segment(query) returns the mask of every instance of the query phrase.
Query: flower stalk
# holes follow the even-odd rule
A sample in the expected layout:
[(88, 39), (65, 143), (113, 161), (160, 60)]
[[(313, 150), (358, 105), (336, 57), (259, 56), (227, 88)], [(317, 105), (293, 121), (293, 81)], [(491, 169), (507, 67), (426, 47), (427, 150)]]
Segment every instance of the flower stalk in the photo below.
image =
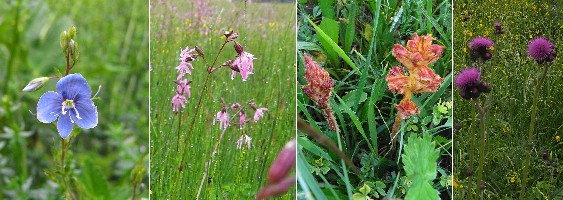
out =
[(550, 66), (550, 62), (544, 62), (544, 69), (542, 73), (539, 77), (539, 81), (536, 83), (534, 92), (533, 101), (531, 109), (530, 120), (530, 125), (528, 131), (527, 147), (527, 152), (524, 164), (523, 172), (522, 177), (522, 183), (520, 195), (520, 200), (524, 200), (526, 193), (527, 181), (529, 172), (530, 164), (533, 150), (535, 142), (534, 132), (536, 120), (537, 110), (537, 105), (541, 89), (546, 77), (548, 70)]

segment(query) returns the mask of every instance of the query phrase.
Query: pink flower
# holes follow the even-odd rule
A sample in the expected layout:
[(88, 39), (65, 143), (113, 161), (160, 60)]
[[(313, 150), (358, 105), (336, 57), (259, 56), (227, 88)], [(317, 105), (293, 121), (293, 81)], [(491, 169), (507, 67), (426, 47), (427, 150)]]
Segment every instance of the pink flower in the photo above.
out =
[(191, 72), (190, 68), (193, 69), (193, 67), (191, 63), (191, 61), (195, 60), (197, 56), (197, 54), (192, 54), (195, 50), (194, 48), (190, 49), (189, 47), (185, 47), (187, 48), (181, 50), (180, 57), (180, 63), (176, 68), (179, 74), (178, 79), (181, 79), (185, 73), (192, 75), (191, 74)]
[(240, 129), (243, 129), (245, 122), (245, 114), (242, 110), (240, 113), (239, 111), (239, 117)]
[(259, 108), (257, 109), (256, 110), (254, 116), (254, 122), (257, 122), (262, 116), (263, 118), (264, 113), (262, 112), (269, 110), (266, 108)]
[(245, 134), (246, 135), (242, 135), (237, 141), (237, 149), (242, 149), (242, 145), (246, 143), (247, 144), (247, 148), (249, 149), (251, 148), (251, 144), (252, 138)]
[(173, 106), (172, 110), (175, 112), (179, 111), (179, 106), (182, 106), (180, 107), (185, 108), (185, 104), (186, 98), (182, 95), (177, 93), (172, 99), (171, 102)]
[(230, 127), (229, 117), (227, 112), (224, 109), (220, 111), (216, 114), (216, 117), (213, 122), (213, 126), (218, 120), (220, 123), (220, 129), (226, 129), (229, 125)]
[(235, 103), (231, 105), (231, 109), (234, 110), (240, 107), (240, 104), (239, 103)]
[[(249, 74), (253, 74), (254, 73), (253, 64), (253, 60), (255, 59), (253, 55), (247, 52), (243, 52), (238, 55), (238, 56), (231, 64), (232, 68), (237, 69), (238, 69), (238, 71), (241, 75), (243, 81), (247, 81)], [(231, 79), (235, 79), (234, 78), (236, 74), (237, 70), (233, 70), (231, 75)]]
[(177, 86), (176, 93), (178, 94), (187, 95), (187, 97), (191, 97), (190, 87), (189, 82), (185, 79), (181, 79), (183, 80), (177, 81)]

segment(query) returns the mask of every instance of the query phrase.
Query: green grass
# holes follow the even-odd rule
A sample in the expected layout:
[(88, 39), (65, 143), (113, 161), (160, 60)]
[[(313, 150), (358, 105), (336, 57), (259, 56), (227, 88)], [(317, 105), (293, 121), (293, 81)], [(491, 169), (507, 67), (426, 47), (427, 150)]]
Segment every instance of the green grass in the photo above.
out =
[[(57, 71), (64, 71), (64, 58), (59, 43), (59, 34), (73, 25), (78, 29), (76, 40), (80, 46), (81, 55), (73, 73), (81, 73), (88, 81), (94, 93), (100, 85), (99, 99), (95, 101), (99, 115), (99, 122), (97, 127), (87, 130), (81, 130), (77, 137), (73, 139), (66, 158), (75, 189), (81, 199), (124, 199), (131, 198), (133, 186), (131, 174), (134, 168), (148, 170), (148, 151), (140, 148), (148, 149), (147, 111), (148, 79), (147, 68), (148, 50), (148, 21), (147, 4), (142, 2), (116, 1), (58, 1), (54, 0), (38, 1), (19, 0), (0, 3), (1, 16), (0, 21), (0, 72), (0, 166), (0, 199), (62, 199), (64, 191), (46, 176), (46, 172), (60, 167), (53, 157), (60, 148), (60, 138), (54, 125), (40, 123), (32, 113), (36, 112), (37, 101), (44, 92), (55, 90), (56, 80), (51, 80), (44, 88), (32, 93), (21, 92), (26, 83), (36, 77), (57, 75)], [(143, 186), (137, 186), (137, 192), (142, 197), (148, 197), (148, 173), (144, 174)]]
[[(298, 88), (298, 106), (301, 117), (310, 123), (313, 128), (323, 133), (346, 154), (361, 171), (361, 175), (356, 175), (345, 166), (332, 150), (325, 150), (324, 146), (301, 132), (298, 139), (298, 198), (309, 199), (314, 198), (318, 199), (373, 198), (404, 198), (412, 183), (406, 175), (400, 157), (410, 135), (422, 136), (422, 133), (430, 133), (440, 154), (437, 169), (432, 172), (439, 174), (433, 181), (432, 187), (439, 190), (441, 198), (450, 200), (452, 146), (451, 137), (452, 115), (451, 102), (451, 19), (451, 5), (449, 1), (397, 1), (391, 0), (338, 2), (329, 0), (308, 1), (304, 0), (298, 3), (298, 51), (308, 53), (327, 70), (335, 82), (333, 97), (330, 103), (341, 131), (337, 133), (329, 129), (320, 109)], [(404, 44), (415, 32), (421, 35), (432, 34), (435, 39), (434, 43), (446, 47), (442, 57), (430, 67), (445, 80), (436, 93), (415, 94), (415, 101), (420, 109), (420, 114), (407, 120), (403, 120), (395, 148), (397, 152), (391, 154), (391, 129), (397, 111), (394, 106), (403, 97), (389, 93), (385, 79), (390, 67), (401, 64), (391, 55), (393, 44)], [(307, 83), (304, 77), (305, 72), (303, 58), (298, 57), (298, 74), (299, 88)], [(436, 112), (440, 109), (445, 109), (445, 113)], [(370, 192), (366, 192), (366, 187), (370, 187)]]
[[(152, 0), (151, 11), (151, 100), (150, 122), (151, 136), (151, 186), (152, 198), (161, 199), (192, 199), (196, 197), (207, 161), (211, 158), (211, 154), (221, 132), (218, 125), (212, 126), (214, 116), (221, 108), (221, 98), (225, 98), (228, 105), (237, 102), (243, 104), (252, 98), (259, 107), (268, 107), (264, 119), (256, 123), (251, 123), (244, 129), (244, 133), (252, 137), (252, 149), (236, 150), (236, 141), (243, 133), (234, 125), (228, 129), (218, 149), (218, 156), (210, 166), (208, 178), (204, 182), (201, 198), (208, 199), (252, 198), (266, 182), (268, 168), (285, 143), (295, 136), (295, 31), (294, 27), (295, 17), (294, 4), (274, 3), (255, 3), (246, 5), (242, 2), (227, 3), (223, 1), (211, 1), (209, 14), (204, 16), (204, 23), (198, 21), (192, 4), (179, 1), (166, 1), (162, 4)], [(255, 74), (249, 76), (248, 81), (242, 82), (239, 75), (232, 81), (230, 78), (231, 69), (223, 68), (212, 74), (208, 86), (209, 90), (204, 94), (200, 111), (195, 117), (194, 113), (206, 74), (205, 64), (201, 58), (193, 62), (195, 68), (187, 78), (193, 81), (191, 85), (192, 97), (188, 101), (182, 115), (172, 112), (170, 100), (174, 95), (178, 61), (180, 48), (198, 46), (204, 51), (208, 61), (212, 61), (223, 41), (222, 33), (230, 29), (240, 33), (238, 40), (246, 50), (259, 58), (254, 62)], [(237, 56), (230, 42), (219, 58), (218, 64)], [(188, 133), (190, 123), (196, 116), (195, 125), (192, 132)], [(178, 130), (181, 136), (179, 151), (177, 150)], [(294, 199), (292, 192), (281, 199)], [(247, 113), (247, 119), (255, 113)], [(184, 163), (180, 164), (182, 157), (184, 153)], [(182, 164), (182, 172), (178, 169)]]
[[(454, 1), (455, 14), (454, 23), (455, 72), (458, 72), (470, 64), (468, 42), (476, 36), (486, 36), (495, 42), (492, 59), (484, 64), (482, 80), (487, 81), (492, 88), (489, 107), (487, 111), (486, 132), (487, 137), (484, 155), (483, 177), (486, 188), (484, 192), (485, 199), (512, 199), (519, 198), (524, 160), (528, 152), (532, 154), (532, 164), (529, 172), (525, 198), (534, 199), (563, 199), (563, 169), (560, 164), (563, 153), (563, 143), (555, 141), (555, 137), (563, 135), (561, 123), (563, 119), (559, 111), (563, 105), (561, 100), (563, 92), (563, 72), (561, 56), (557, 57), (549, 70), (543, 86), (539, 94), (538, 111), (535, 131), (533, 133), (536, 141), (531, 153), (527, 147), (527, 135), (530, 122), (530, 113), (533, 97), (534, 87), (543, 68), (537, 65), (528, 55), (526, 49), (531, 39), (540, 36), (544, 36), (554, 43), (557, 52), (561, 52), (561, 48), (563, 29), (561, 3), (557, 1), (520, 0), (512, 1), (494, 1), (484, 0), (479, 2), (465, 1)], [(455, 174), (462, 188), (455, 190), (455, 198), (465, 198), (464, 194), (477, 193), (474, 186), (468, 185), (468, 178), (464, 172), (469, 166), (469, 140), (472, 128), (471, 123), (473, 102), (460, 98), (457, 89), (454, 93), (455, 99), (455, 123), (462, 127), (455, 133)], [(495, 36), (493, 23), (499, 21), (505, 33)], [(544, 151), (548, 152), (549, 161), (541, 158)], [(473, 169), (475, 175), (478, 169)]]

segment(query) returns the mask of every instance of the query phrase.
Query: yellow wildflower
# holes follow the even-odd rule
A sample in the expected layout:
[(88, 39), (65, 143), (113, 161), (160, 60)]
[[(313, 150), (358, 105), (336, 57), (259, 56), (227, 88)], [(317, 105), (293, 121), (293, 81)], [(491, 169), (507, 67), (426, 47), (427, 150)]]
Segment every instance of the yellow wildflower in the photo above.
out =
[(556, 141), (559, 142), (560, 142), (561, 139), (559, 135), (558, 134), (555, 138)]

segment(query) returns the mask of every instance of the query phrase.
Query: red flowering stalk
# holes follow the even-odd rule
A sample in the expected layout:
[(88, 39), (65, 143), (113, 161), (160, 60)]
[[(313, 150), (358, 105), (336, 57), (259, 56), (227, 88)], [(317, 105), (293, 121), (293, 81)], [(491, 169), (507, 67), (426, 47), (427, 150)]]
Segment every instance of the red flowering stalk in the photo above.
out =
[(328, 122), (331, 129), (335, 131), (337, 130), (337, 125), (336, 120), (329, 104), (329, 100), (331, 96), (331, 93), (334, 87), (334, 82), (330, 77), (327, 71), (321, 67), (307, 55), (303, 54), (305, 61), (305, 78), (307, 81), (307, 85), (302, 88), (303, 92), (312, 100), (316, 103), (317, 107), (322, 110), (324, 116)]
[(396, 66), (392, 67), (386, 77), (389, 89), (394, 93), (402, 94), (403, 98), (399, 103), (394, 106), (400, 111), (396, 117), (392, 132), (394, 141), (402, 120), (407, 119), (413, 115), (418, 114), (419, 110), (415, 103), (411, 101), (412, 93), (435, 92), (439, 87), (443, 79), (427, 66), (441, 57), (445, 47), (440, 45), (432, 44), (432, 37), (430, 34), (425, 36), (419, 36), (415, 33), (412, 39), (408, 41), (406, 47), (395, 43), (392, 55), (408, 69), (408, 76), (405, 72), (403, 66)]

